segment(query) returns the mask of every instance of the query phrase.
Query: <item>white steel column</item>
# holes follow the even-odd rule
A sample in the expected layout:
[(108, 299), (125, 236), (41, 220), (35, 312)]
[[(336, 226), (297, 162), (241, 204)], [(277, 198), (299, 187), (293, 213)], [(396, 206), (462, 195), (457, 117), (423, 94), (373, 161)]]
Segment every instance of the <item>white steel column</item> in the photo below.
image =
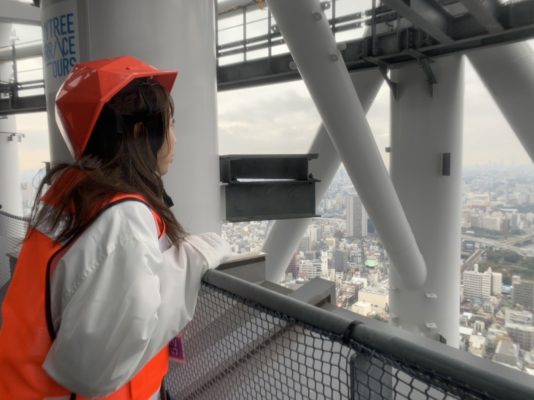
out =
[(0, 119), (0, 149), (0, 200), (1, 210), (17, 216), (22, 216), (22, 201), (19, 156), (19, 142), (22, 136), (15, 134), (16, 126), (13, 116), (6, 119)]
[[(266, 262), (266, 272), (267, 280), (274, 282), (280, 281), (308, 226), (312, 218), (278, 220), (272, 225), (262, 250), (267, 253)], [(318, 206), (331, 183), (341, 163), (340, 158), (331, 141), (324, 125), (322, 123), (310, 148), (309, 153), (315, 153), (319, 155), (318, 159), (310, 163), (310, 171), (320, 182), (316, 183), (315, 193), (316, 205)], [(377, 70), (366, 70), (351, 74), (351, 78), (364, 110), (368, 111), (378, 92), (383, 81), (382, 77)]]
[[(8, 116), (0, 119), (0, 200), (1, 210), (18, 216), (22, 216), (22, 201), (20, 171), (19, 160), (19, 137), (14, 134), (16, 130), (16, 121), (14, 116)], [(12, 24), (0, 24), (0, 47), (8, 46), (12, 27)], [(0, 63), (0, 81), (8, 82), (12, 79), (13, 75), (12, 63)]]
[[(407, 217), (427, 264), (428, 276), (424, 286), (416, 291), (407, 291), (399, 287), (397, 278), (393, 276), (390, 283), (390, 319), (393, 324), (435, 339), (442, 335), (450, 346), (457, 347), (459, 340), (460, 230), (462, 164), (463, 66), (461, 56), (452, 56), (435, 60), (431, 66), (437, 80), (431, 97), (426, 78), (418, 65), (411, 64), (392, 71), (392, 80), (400, 84), (399, 97), (391, 100), (391, 176)], [(450, 153), (450, 176), (442, 175), (442, 158), (444, 153)]]
[(267, 0), (268, 5), (287, 44), (326, 127), (331, 139), (343, 162), (351, 179), (379, 233), (382, 241), (394, 265), (393, 272), (399, 275), (405, 288), (416, 288), (421, 286), (426, 278), (426, 266), (382, 159), (361, 105), (320, 4), (319, 0)]
[(468, 53), (468, 57), (470, 61), (503, 114), (532, 160), (534, 161), (534, 114), (532, 110), (532, 101), (534, 97), (534, 50), (526, 43), (515, 43), (497, 47), (475, 50)]
[(130, 54), (161, 69), (179, 69), (179, 74), (173, 92), (175, 111), (177, 142), (174, 163), (165, 179), (166, 187), (175, 204), (173, 211), (188, 232), (220, 231), (221, 219), (216, 101), (215, 14), (215, 4), (213, 0), (171, 0), (145, 1), (115, 0), (94, 0), (83, 2), (72, 0), (55, 1), (45, 0), (42, 5), (46, 16), (44, 23), (52, 17), (72, 14), (77, 27), (77, 52), (73, 55), (82, 61), (125, 54)]
[(50, 160), (53, 164), (73, 162), (73, 160), (55, 122), (55, 98), (58, 88), (76, 63), (81, 62), (79, 39), (81, 35), (78, 20), (79, 15), (77, 1), (73, 0), (42, 0), (40, 4), (43, 44), (43, 72), (45, 84), (46, 105), (48, 117), (48, 124)]
[[(16, 123), (15, 116), (9, 116), (0, 119), (0, 211), (6, 212), (13, 215), (22, 216), (22, 201), (21, 184), (19, 160), (19, 142), (20, 136), (15, 134), (16, 128)], [(0, 287), (9, 280), (10, 276), (9, 269), (9, 260), (6, 254), (13, 250), (12, 245), (14, 241), (18, 242), (21, 238), (14, 238), (14, 233), (11, 228), (11, 220), (6, 217), (0, 217)], [(0, 47), (7, 46), (10, 44), (11, 24), (0, 24)], [(6, 82), (10, 81), (13, 75), (12, 63), (0, 63), (0, 81)]]

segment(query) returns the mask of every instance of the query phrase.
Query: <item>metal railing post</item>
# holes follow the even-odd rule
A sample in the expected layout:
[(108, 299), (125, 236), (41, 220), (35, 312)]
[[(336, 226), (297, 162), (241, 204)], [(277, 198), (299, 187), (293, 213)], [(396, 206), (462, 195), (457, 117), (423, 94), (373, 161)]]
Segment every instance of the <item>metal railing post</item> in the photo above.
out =
[(270, 59), (272, 55), (272, 15), (270, 10), (268, 8), (268, 28), (267, 32), (268, 50), (268, 58)]
[(246, 26), (247, 22), (246, 11), (246, 7), (243, 7), (243, 54), (243, 61), (247, 61), (247, 31)]
[(12, 104), (14, 106), (16, 102), (16, 100), (18, 96), (18, 73), (17, 69), (16, 52), (15, 43), (13, 40), (12, 45), (12, 63), (13, 75), (13, 83), (10, 91)]

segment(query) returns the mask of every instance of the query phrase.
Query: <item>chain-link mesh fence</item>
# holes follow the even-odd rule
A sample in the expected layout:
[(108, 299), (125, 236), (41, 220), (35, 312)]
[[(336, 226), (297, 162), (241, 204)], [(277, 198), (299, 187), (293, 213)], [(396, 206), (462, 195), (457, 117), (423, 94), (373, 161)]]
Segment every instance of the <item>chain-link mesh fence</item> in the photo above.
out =
[(13, 265), (11, 265), (18, 253), (27, 229), (28, 223), (28, 219), (18, 216), (16, 216), (0, 210), (0, 288), (3, 287), (10, 278)]
[(277, 312), (270, 310), (203, 282), (193, 322), (187, 326), (183, 333), (185, 364), (172, 364), (167, 380), (167, 386), (172, 396), (177, 399), (434, 399), (492, 399), (489, 395), (459, 384), (432, 371), (426, 371), (361, 344), (350, 338), (317, 329)]

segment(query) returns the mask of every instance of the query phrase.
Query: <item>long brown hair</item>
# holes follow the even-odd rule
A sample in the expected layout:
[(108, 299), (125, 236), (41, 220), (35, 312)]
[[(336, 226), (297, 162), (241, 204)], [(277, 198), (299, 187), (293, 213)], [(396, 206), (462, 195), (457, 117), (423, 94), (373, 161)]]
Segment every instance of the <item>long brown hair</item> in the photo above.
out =
[[(46, 175), (39, 186), (31, 217), (31, 226), (37, 226), (43, 223), (57, 232), (56, 240), (61, 242), (69, 239), (89, 225), (95, 217), (95, 205), (104, 203), (116, 193), (140, 194), (165, 222), (167, 235), (177, 245), (186, 233), (177, 221), (165, 201), (166, 195), (157, 164), (157, 151), (167, 143), (166, 138), (174, 109), (172, 98), (160, 84), (147, 78), (133, 81), (112, 98), (104, 107), (98, 119), (82, 157), (72, 164), (60, 164), (51, 169)], [(40, 207), (43, 190), (46, 184), (53, 184), (71, 171), (82, 177), (54, 195), (54, 207)]]

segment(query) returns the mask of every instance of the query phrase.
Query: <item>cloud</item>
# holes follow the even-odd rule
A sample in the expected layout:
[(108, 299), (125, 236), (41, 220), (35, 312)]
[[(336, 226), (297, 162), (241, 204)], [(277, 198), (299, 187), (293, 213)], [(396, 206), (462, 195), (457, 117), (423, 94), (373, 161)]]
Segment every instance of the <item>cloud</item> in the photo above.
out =
[[(302, 81), (294, 82), (219, 93), (219, 132), (221, 153), (254, 153), (307, 152), (320, 123), (320, 118)], [(464, 130), (463, 134), (464, 144), (463, 157), (465, 165), (491, 164), (496, 162), (504, 164), (531, 164), (530, 159), (478, 76), (470, 64), (466, 61), (465, 67)], [(384, 150), (390, 141), (390, 98), (389, 87), (384, 84), (380, 90), (368, 114), (368, 120), (386, 165), (388, 158)], [(534, 40), (528, 42), (534, 49)]]
[(241, 153), (303, 153), (307, 152), (320, 124), (320, 119), (312, 101), (302, 81), (279, 84), (218, 93), (220, 154)]

